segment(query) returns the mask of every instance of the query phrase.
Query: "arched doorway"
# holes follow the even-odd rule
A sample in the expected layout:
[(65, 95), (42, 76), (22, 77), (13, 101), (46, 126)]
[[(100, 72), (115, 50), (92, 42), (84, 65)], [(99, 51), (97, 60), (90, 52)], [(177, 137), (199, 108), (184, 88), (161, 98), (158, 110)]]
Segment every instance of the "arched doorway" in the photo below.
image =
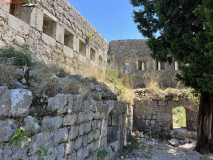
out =
[(186, 109), (184, 107), (180, 106), (178, 107), (177, 107), (173, 109), (172, 110), (172, 115), (173, 125), (173, 129), (177, 129), (180, 128), (185, 129), (187, 128), (186, 117)]
[(108, 144), (115, 141), (119, 139), (118, 135), (119, 129), (119, 115), (118, 111), (114, 108), (109, 114), (108, 119), (107, 136), (107, 140)]

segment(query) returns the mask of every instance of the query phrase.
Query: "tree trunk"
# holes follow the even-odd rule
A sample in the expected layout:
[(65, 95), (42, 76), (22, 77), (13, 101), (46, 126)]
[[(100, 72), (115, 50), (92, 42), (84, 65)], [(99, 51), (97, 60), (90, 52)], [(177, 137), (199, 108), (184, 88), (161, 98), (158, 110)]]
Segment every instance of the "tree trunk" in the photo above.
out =
[(197, 120), (197, 143), (195, 149), (197, 151), (203, 154), (204, 153), (209, 152), (213, 152), (213, 95), (201, 95), (200, 103)]

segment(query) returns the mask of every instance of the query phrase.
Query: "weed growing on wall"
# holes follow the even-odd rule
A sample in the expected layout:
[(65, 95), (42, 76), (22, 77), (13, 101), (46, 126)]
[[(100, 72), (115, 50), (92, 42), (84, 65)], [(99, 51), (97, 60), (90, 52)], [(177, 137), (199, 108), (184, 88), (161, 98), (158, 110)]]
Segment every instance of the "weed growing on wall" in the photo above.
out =
[(31, 140), (30, 136), (34, 133), (35, 133), (35, 125), (37, 122), (36, 113), (34, 117), (34, 122), (29, 129), (28, 128), (26, 131), (24, 127), (21, 127), (10, 137), (9, 142), (10, 140), (10, 145), (13, 149), (13, 147), (20, 144), (21, 146), (21, 148), (23, 148), (25, 144), (26, 141), (30, 142)]
[(41, 145), (39, 149), (36, 153), (37, 157), (38, 155), (38, 160), (45, 160), (45, 157), (49, 155), (52, 156), (53, 156), (53, 153), (52, 152), (48, 152), (47, 149), (42, 146)]
[(97, 156), (100, 160), (105, 158), (109, 153), (105, 150), (100, 150), (99, 152), (98, 150)]

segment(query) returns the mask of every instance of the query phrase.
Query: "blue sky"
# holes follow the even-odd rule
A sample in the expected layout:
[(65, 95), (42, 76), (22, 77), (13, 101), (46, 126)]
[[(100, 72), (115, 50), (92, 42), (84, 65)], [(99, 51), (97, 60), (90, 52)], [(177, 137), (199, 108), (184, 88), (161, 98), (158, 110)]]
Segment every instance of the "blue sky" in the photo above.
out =
[(129, 0), (68, 0), (70, 4), (80, 12), (82, 16), (88, 20), (108, 41), (122, 39), (145, 39), (142, 35), (138, 30), (136, 25), (133, 20), (132, 15), (132, 13), (134, 9)]

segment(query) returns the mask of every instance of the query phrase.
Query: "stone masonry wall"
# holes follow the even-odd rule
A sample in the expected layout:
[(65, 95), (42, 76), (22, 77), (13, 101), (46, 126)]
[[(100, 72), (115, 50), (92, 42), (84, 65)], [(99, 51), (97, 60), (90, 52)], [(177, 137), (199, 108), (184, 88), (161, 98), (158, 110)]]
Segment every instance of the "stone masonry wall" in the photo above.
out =
[[(32, 160), (38, 160), (36, 153), (41, 145), (43, 147), (49, 152), (53, 152), (53, 156), (48, 156), (44, 159), (55, 160), (97, 160), (97, 152), (105, 150), (108, 152), (106, 159), (113, 159), (126, 141), (127, 134), (131, 133), (131, 128), (132, 118), (131, 120), (132, 110), (130, 106), (111, 100), (104, 101), (84, 100), (81, 95), (72, 95), (58, 94), (54, 97), (48, 99), (48, 104), (44, 104), (43, 108), (45, 116), (36, 115), (37, 119), (34, 118), (34, 113), (38, 106), (33, 106), (32, 101), (33, 97), (31, 91), (24, 89), (7, 89), (7, 87), (0, 87), (0, 159), (3, 160), (13, 159)], [(26, 142), (23, 150), (19, 144), (12, 148), (9, 142), (10, 138), (17, 130), (21, 126), (28, 130), (30, 127), (33, 132), (30, 133), (31, 142)], [(108, 132), (108, 117), (112, 110), (116, 110), (118, 117), (117, 125), (118, 131), (114, 140), (109, 142), (107, 138)]]
[(140, 96), (134, 99), (134, 112), (133, 110), (134, 119), (133, 117), (134, 122), (133, 124), (134, 130), (144, 131), (148, 132), (151, 130), (156, 130), (160, 131), (163, 128), (168, 131), (173, 129), (172, 109), (182, 106), (186, 109), (186, 119), (187, 127), (186, 125), (187, 130), (192, 131), (196, 131), (197, 129), (196, 124), (198, 108), (198, 105), (191, 100), (187, 98), (179, 97), (172, 97), (174, 96), (163, 98), (148, 98), (143, 95), (144, 93), (139, 91), (139, 92), (135, 93)]
[[(17, 0), (8, 0), (5, 4), (0, 6), (0, 47), (10, 44), (11, 45), (22, 45), (27, 44), (39, 60), (48, 64), (56, 64), (73, 71), (77, 73), (81, 70), (85, 70), (88, 66), (95, 67), (101, 70), (105, 70), (107, 57), (108, 43), (104, 38), (86, 19), (81, 16), (79, 12), (75, 9), (65, 0), (53, 0), (49, 1), (45, 0), (41, 0), (36, 7), (21, 7), (21, 4), (17, 4), (11, 5), (6, 3), (13, 2), (21, 2)], [(92, 31), (93, 40), (88, 40), (89, 31)], [(25, 0), (22, 1), (24, 5)]]
[[(164, 88), (171, 87), (176, 87), (177, 83), (174, 78), (175, 76), (179, 71), (174, 69), (174, 62), (170, 64), (166, 63), (165, 64), (164, 69), (160, 70), (157, 70), (157, 63), (151, 56), (151, 51), (148, 47), (144, 39), (139, 40), (139, 39), (131, 40), (114, 40), (109, 43), (109, 50), (108, 54), (111, 59), (111, 65), (116, 69), (118, 69), (119, 73), (124, 74), (125, 74), (124, 69), (124, 65), (125, 63), (129, 63), (130, 67), (130, 73), (128, 73), (132, 78), (134, 88), (141, 88), (145, 87), (143, 76), (144, 73), (149, 72), (153, 70), (159, 75), (159, 83), (160, 87)], [(140, 61), (145, 63), (145, 70), (143, 70), (139, 69), (140, 65)]]

